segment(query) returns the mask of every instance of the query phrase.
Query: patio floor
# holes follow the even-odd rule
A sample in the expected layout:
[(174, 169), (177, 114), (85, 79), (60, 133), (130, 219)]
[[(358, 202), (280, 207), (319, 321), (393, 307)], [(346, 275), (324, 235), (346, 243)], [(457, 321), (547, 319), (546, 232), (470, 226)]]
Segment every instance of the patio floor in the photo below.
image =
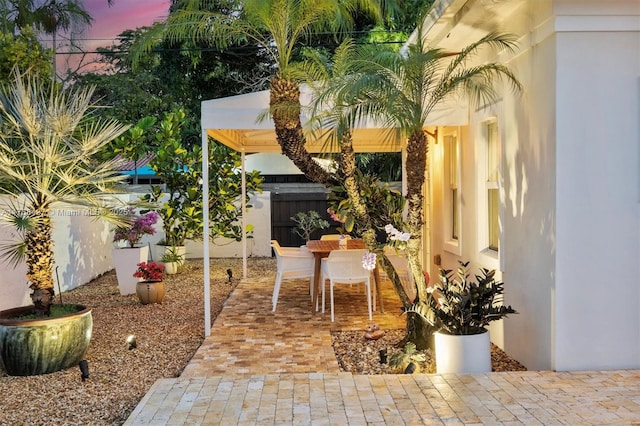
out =
[[(331, 344), (330, 330), (363, 330), (368, 323), (365, 297), (357, 287), (344, 287), (336, 295), (336, 321), (331, 324), (329, 312), (312, 314), (307, 280), (283, 281), (276, 314), (271, 312), (271, 295), (276, 271), (265, 271), (265, 276), (243, 280), (237, 287), (212, 326), (211, 337), (207, 337), (179, 378), (158, 380), (131, 414), (125, 425), (283, 425), (420, 425), (461, 424), (514, 425), (640, 425), (640, 371), (536, 372), (520, 372), (454, 375), (417, 374), (413, 375), (355, 375), (340, 372)], [(404, 327), (404, 318), (398, 315), (400, 304), (388, 281), (382, 280), (385, 313), (374, 312), (374, 321), (384, 329)]]

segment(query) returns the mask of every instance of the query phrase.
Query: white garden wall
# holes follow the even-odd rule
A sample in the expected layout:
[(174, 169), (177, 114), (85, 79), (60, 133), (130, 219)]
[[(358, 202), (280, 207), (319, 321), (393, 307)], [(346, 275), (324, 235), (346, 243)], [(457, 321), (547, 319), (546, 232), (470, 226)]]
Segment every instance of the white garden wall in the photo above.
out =
[[(111, 252), (113, 248), (111, 227), (107, 223), (92, 216), (90, 211), (56, 206), (52, 211), (54, 251), (61, 291), (66, 291), (86, 283), (113, 268)], [(250, 202), (255, 208), (249, 210), (247, 221), (255, 226), (254, 238), (248, 240), (248, 256), (271, 256), (270, 241), (271, 234), (270, 207), (270, 194), (266, 192), (252, 198)], [(0, 310), (31, 304), (30, 293), (25, 275), (26, 271), (24, 264), (14, 268), (4, 261), (0, 261)], [(240, 243), (233, 242), (225, 245), (220, 240), (212, 246), (211, 257), (242, 257), (242, 248)], [(190, 242), (187, 247), (188, 257), (195, 258), (202, 257), (202, 243)], [(6, 243), (13, 240), (12, 229), (3, 224), (0, 228), (0, 241)], [(144, 236), (141, 244), (155, 244), (162, 236), (161, 231), (152, 236)], [(137, 194), (124, 195), (120, 196), (124, 200), (134, 200), (138, 198)], [(0, 206), (8, 199), (1, 198)], [(58, 281), (56, 277), (56, 293), (58, 293)], [(157, 229), (161, 230), (161, 224), (156, 224)]]

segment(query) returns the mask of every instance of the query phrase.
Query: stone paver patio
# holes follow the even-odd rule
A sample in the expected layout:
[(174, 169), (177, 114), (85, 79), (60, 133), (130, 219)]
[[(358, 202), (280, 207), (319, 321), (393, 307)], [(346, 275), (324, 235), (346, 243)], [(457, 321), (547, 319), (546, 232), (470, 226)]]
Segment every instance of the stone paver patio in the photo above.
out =
[[(534, 372), (517, 372), (459, 375), (439, 375), (431, 374), (366, 376), (340, 372), (331, 344), (330, 330), (363, 330), (368, 323), (364, 295), (356, 286), (343, 288), (336, 296), (336, 322), (331, 324), (329, 312), (313, 314), (305, 280), (283, 282), (277, 312), (272, 314), (270, 304), (275, 271), (266, 271), (263, 277), (242, 280), (213, 324), (211, 334), (203, 343), (179, 378), (158, 380), (134, 410), (125, 425), (422, 425), (461, 424), (513, 425), (640, 425), (640, 371)], [(374, 311), (374, 321), (384, 329), (404, 327), (404, 318), (399, 315), (399, 303), (388, 282), (383, 282), (384, 314)]]

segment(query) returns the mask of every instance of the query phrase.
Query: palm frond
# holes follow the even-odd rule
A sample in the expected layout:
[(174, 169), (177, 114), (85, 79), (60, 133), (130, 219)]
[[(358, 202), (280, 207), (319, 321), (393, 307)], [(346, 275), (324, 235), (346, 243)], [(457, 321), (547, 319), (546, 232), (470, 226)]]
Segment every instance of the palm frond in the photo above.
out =
[[(20, 262), (27, 252), (28, 241), (34, 241), (37, 233), (41, 231), (40, 241), (49, 238), (51, 208), (56, 203), (62, 202), (91, 209), (95, 212), (107, 211), (101, 215), (108, 219), (118, 215), (118, 211), (114, 208), (118, 202), (110, 193), (112, 188), (124, 178), (117, 171), (113, 160), (97, 164), (93, 157), (112, 140), (124, 133), (128, 127), (113, 121), (102, 121), (89, 118), (93, 88), (50, 90), (35, 77), (15, 70), (14, 81), (0, 92), (0, 121), (2, 128), (0, 135), (0, 192), (10, 197), (0, 216), (0, 221), (14, 229), (17, 241), (3, 245), (3, 257), (13, 262)], [(31, 280), (41, 279), (49, 283), (48, 270), (40, 274), (31, 274)], [(32, 283), (37, 287), (41, 283)]]

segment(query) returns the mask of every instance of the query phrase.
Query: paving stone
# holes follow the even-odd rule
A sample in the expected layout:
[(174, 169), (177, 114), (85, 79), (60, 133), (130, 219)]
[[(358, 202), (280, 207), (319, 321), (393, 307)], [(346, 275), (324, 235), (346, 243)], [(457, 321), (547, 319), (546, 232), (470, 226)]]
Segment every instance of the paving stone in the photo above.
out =
[[(179, 378), (158, 380), (134, 410), (125, 425), (199, 424), (204, 425), (417, 425), (538, 425), (571, 424), (589, 425), (612, 424), (640, 424), (640, 370), (569, 372), (532, 371), (458, 375), (403, 375), (357, 376), (340, 371), (331, 346), (331, 329), (362, 330), (367, 323), (366, 309), (350, 301), (336, 300), (336, 321), (331, 323), (329, 314), (313, 313), (308, 295), (308, 281), (301, 280), (283, 283), (276, 313), (271, 312), (271, 294), (274, 276), (240, 282), (212, 326), (212, 330)], [(404, 328), (404, 317), (398, 316), (399, 302), (388, 284), (383, 290), (386, 313), (374, 312), (374, 321), (383, 328)]]

